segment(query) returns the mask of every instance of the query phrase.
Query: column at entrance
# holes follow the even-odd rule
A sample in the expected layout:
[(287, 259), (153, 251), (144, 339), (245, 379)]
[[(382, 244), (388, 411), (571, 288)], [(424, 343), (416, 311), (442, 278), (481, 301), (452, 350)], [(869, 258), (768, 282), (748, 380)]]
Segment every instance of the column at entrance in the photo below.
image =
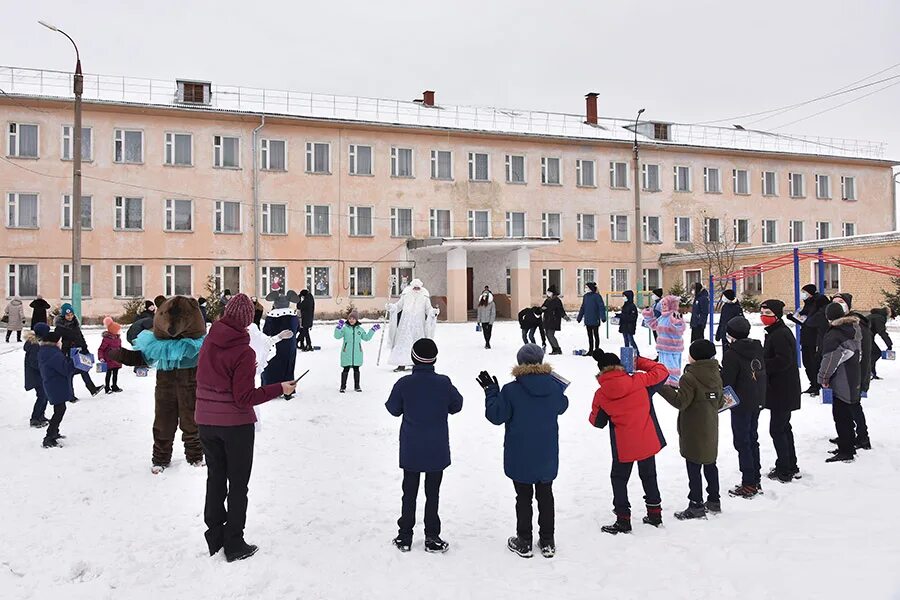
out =
[(467, 266), (467, 253), (465, 249), (457, 247), (449, 250), (447, 254), (447, 321), (452, 322), (467, 322), (467, 299), (468, 295)]
[(526, 248), (521, 248), (510, 253), (511, 294), (510, 302), (511, 315), (514, 319), (519, 311), (532, 304), (531, 285), (530, 250)]

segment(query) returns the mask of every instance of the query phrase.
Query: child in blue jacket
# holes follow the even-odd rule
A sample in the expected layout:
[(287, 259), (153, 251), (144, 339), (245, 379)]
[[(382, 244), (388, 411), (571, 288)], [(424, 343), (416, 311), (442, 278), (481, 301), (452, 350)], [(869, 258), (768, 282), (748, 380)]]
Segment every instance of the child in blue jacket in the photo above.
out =
[(495, 425), (505, 424), (504, 451), (504, 472), (513, 481), (516, 495), (517, 535), (508, 539), (508, 549), (525, 558), (532, 557), (532, 496), (536, 497), (539, 511), (539, 547), (543, 556), (549, 558), (555, 555), (554, 523), (555, 515), (552, 485), (558, 473), (558, 457), (559, 451), (557, 418), (568, 409), (568, 400), (564, 393), (564, 385), (552, 375), (552, 366), (543, 362), (544, 352), (542, 348), (534, 344), (525, 344), (517, 354), (518, 365), (511, 371), (516, 380), (500, 388), (496, 379), (483, 370), (477, 380), (486, 392), (486, 418)]
[(24, 382), (26, 391), (35, 390), (36, 398), (30, 419), (30, 426), (34, 428), (43, 428), (48, 426), (49, 422), (45, 415), (47, 399), (41, 378), (38, 356), (42, 339), (51, 330), (45, 322), (38, 322), (33, 325), (32, 330), (26, 338), (23, 348), (25, 352), (24, 367)]
[(60, 447), (59, 440), (65, 438), (59, 432), (59, 427), (66, 411), (66, 403), (74, 397), (72, 378), (75, 374), (74, 365), (62, 351), (61, 335), (57, 330), (46, 334), (40, 344), (38, 355), (38, 360), (41, 379), (48, 401), (53, 407), (53, 412), (42, 446), (46, 448)]

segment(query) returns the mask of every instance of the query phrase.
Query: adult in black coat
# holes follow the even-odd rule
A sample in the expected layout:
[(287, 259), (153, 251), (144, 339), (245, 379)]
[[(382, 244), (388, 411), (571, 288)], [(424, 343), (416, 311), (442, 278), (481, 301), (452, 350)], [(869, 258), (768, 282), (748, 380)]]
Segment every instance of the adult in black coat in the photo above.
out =
[(310, 331), (314, 321), (315, 309), (315, 300), (313, 294), (307, 289), (302, 289), (299, 294), (300, 301), (297, 303), (300, 319), (300, 325), (298, 347), (301, 351), (313, 351), (310, 335)]
[(631, 289), (622, 293), (626, 300), (621, 309), (619, 316), (619, 326), (618, 330), (623, 336), (624, 346), (631, 346), (639, 353), (638, 347), (634, 338), (636, 331), (638, 316), (638, 310), (634, 301), (634, 293)]
[(819, 367), (820, 357), (818, 353), (818, 345), (825, 330), (824, 315), (824, 308), (829, 302), (824, 295), (818, 294), (815, 285), (809, 284), (801, 288), (802, 307), (794, 314), (788, 314), (787, 319), (800, 325), (800, 339), (802, 362), (810, 384), (808, 389), (804, 393), (815, 395), (819, 393), (820, 387), (817, 382), (817, 375)]
[(32, 301), (29, 306), (33, 310), (31, 324), (32, 330), (35, 324), (40, 323), (48, 323), (48, 312), (51, 308), (50, 304), (39, 295)]
[(761, 304), (761, 319), (765, 326), (764, 359), (767, 375), (766, 398), (766, 407), (770, 412), (770, 431), (777, 457), (775, 466), (768, 475), (770, 479), (776, 479), (786, 484), (799, 474), (794, 439), (790, 422), (792, 412), (801, 408), (800, 374), (797, 363), (796, 340), (790, 329), (782, 320), (784, 303), (776, 299), (768, 299)]
[(562, 320), (570, 321), (559, 296), (559, 292), (555, 285), (550, 285), (547, 291), (547, 297), (542, 305), (544, 328), (552, 350), (550, 354), (555, 355), (563, 354), (555, 335), (561, 328), (561, 324)]
[(730, 320), (724, 336), (731, 341), (723, 353), (721, 373), (723, 385), (732, 387), (741, 403), (730, 410), (734, 447), (738, 453), (741, 476), (741, 484), (729, 491), (729, 495), (750, 498), (756, 496), (760, 491), (761, 469), (758, 436), (758, 422), (761, 409), (765, 406), (767, 380), (763, 347), (758, 340), (749, 338), (751, 324), (741, 315)]
[(876, 365), (877, 361), (881, 358), (881, 349), (875, 341), (875, 336), (879, 336), (885, 344), (888, 351), (893, 350), (893, 345), (892, 340), (889, 335), (886, 328), (887, 322), (889, 317), (887, 308), (873, 308), (870, 313), (869, 318), (870, 327), (873, 335), (873, 341), (871, 367), (871, 379), (880, 379), (877, 374)]
[(729, 343), (726, 333), (726, 328), (731, 319), (739, 316), (743, 316), (743, 310), (740, 304), (737, 300), (734, 290), (728, 289), (723, 292), (723, 302), (720, 313), (719, 321), (715, 336), (715, 340), (722, 343), (723, 353), (728, 349)]
[[(70, 356), (71, 349), (77, 349), (85, 354), (89, 352), (87, 343), (82, 333), (79, 322), (70, 305), (64, 304), (62, 308), (62, 313), (57, 318), (55, 322), (55, 331), (60, 334), (62, 345), (62, 351), (68, 360)], [(78, 370), (85, 386), (92, 396), (96, 396), (103, 388), (94, 384), (90, 376), (89, 372)], [(74, 396), (71, 400), (75, 401), (77, 400)]]

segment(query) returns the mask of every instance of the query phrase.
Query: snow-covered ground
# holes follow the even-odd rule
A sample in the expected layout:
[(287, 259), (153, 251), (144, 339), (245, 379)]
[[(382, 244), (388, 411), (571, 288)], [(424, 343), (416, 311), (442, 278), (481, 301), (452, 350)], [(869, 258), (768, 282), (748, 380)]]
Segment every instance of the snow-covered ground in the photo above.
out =
[[(68, 436), (64, 449), (41, 449), (42, 432), (27, 427), (33, 397), (22, 390), (22, 351), (0, 344), (0, 383), (5, 391), (0, 419), (0, 516), (0, 599), (395, 598), (512, 598), (530, 594), (558, 598), (900, 598), (900, 519), (892, 505), (900, 495), (900, 365), (880, 361), (881, 381), (876, 381), (865, 404), (874, 448), (850, 464), (824, 464), (834, 430), (829, 407), (807, 396), (793, 421), (802, 479), (786, 485), (764, 480), (765, 495), (750, 501), (723, 496), (723, 514), (703, 522), (678, 522), (670, 515), (686, 505), (687, 479), (677, 446), (676, 411), (658, 397), (655, 404), (669, 445), (657, 458), (665, 524), (661, 530), (639, 524), (643, 496), (636, 472), (629, 487), (637, 521), (632, 536), (601, 534), (599, 525), (612, 521), (608, 432), (591, 427), (587, 419), (595, 386), (596, 363), (569, 353), (584, 344), (583, 327), (567, 323), (559, 338), (567, 354), (550, 359), (558, 371), (571, 380), (569, 411), (560, 418), (560, 472), (555, 484), (558, 556), (521, 560), (504, 547), (515, 526), (513, 487), (502, 469), (502, 430), (483, 419), (483, 395), (474, 378), (485, 367), (505, 382), (521, 340), (516, 322), (496, 324), (492, 350), (486, 350), (473, 325), (438, 325), (438, 370), (450, 375), (466, 399), (463, 411), (450, 419), (453, 464), (445, 473), (441, 501), (443, 537), (452, 544), (447, 555), (426, 555), (419, 523), (412, 553), (402, 555), (390, 546), (400, 508), (399, 423), (382, 406), (397, 375), (375, 364), (379, 336), (367, 345), (361, 393), (338, 394), (338, 346), (327, 324), (315, 327), (312, 336), (322, 351), (299, 355), (297, 373), (310, 369), (295, 400), (264, 405), (257, 439), (246, 538), (261, 549), (251, 560), (232, 564), (206, 554), (202, 513), (206, 470), (187, 466), (177, 438), (172, 468), (157, 477), (150, 473), (154, 377), (139, 379), (124, 369), (119, 382), (125, 393), (90, 398), (77, 378), (75, 391), (83, 400), (69, 407), (61, 430)], [(722, 416), (719, 463), (723, 491), (739, 482), (737, 456), (731, 445), (729, 418)], [(763, 470), (774, 464), (766, 412), (760, 422)], [(621, 340), (615, 332), (603, 347), (616, 352)], [(87, 336), (94, 349), (99, 343), (99, 331)], [(646, 330), (641, 330), (638, 343), (647, 349)], [(753, 336), (763, 337), (757, 320)], [(419, 518), (425, 495), (420, 491)]]

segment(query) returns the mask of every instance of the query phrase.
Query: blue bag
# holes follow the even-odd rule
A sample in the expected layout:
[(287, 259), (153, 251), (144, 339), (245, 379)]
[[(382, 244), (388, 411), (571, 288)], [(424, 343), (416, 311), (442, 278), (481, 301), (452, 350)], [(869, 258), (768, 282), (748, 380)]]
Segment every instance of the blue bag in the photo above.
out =
[(620, 348), (620, 362), (628, 374), (633, 374), (635, 370), (636, 356), (635, 348), (629, 346)]
[(822, 404), (833, 404), (833, 390), (830, 388), (822, 388)]
[(93, 354), (87, 353), (83, 353), (78, 349), (74, 348), (70, 350), (70, 357), (76, 369), (85, 372), (89, 372), (92, 368), (95, 362)]

